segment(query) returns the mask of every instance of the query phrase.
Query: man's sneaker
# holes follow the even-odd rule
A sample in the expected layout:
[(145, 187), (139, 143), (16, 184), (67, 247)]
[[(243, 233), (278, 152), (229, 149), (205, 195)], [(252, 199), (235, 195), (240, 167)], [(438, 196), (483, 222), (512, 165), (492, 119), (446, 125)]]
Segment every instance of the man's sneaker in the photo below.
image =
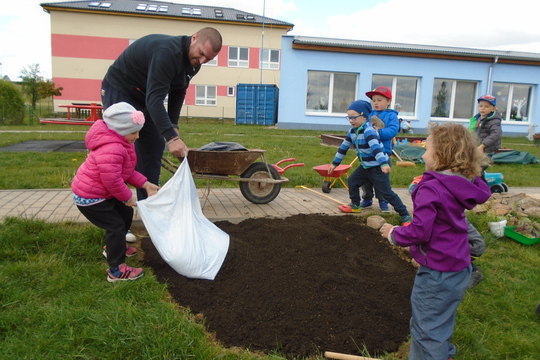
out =
[(362, 207), (359, 205), (355, 205), (351, 203), (352, 204), (346, 205), (342, 205), (338, 206), (338, 209), (343, 212), (346, 213), (357, 213), (362, 211)]
[(390, 213), (389, 204), (387, 201), (380, 201), (379, 204), (380, 210), (384, 213)]
[[(126, 257), (131, 257), (136, 255), (137, 253), (137, 249), (134, 247), (133, 247), (126, 245)], [(103, 249), (104, 249), (102, 254), (103, 254), (104, 257), (107, 257), (106, 248), (106, 246), (104, 246)]]
[(129, 230), (128, 231), (126, 234), (126, 241), (131, 243), (136, 242), (137, 239), (135, 235)]
[(407, 216), (403, 216), (401, 217), (402, 225), (402, 226), (406, 226), (410, 225), (410, 224), (412, 221), (412, 217), (409, 215), (405, 215)]
[(372, 207), (372, 201), (370, 200), (363, 200), (360, 205), (361, 208), (366, 209)]
[(536, 309), (536, 313), (539, 317), (540, 315), (540, 301), (537, 305)]
[(478, 270), (473, 271), (471, 275), (470, 281), (467, 288), (470, 289), (474, 288), (477, 284), (483, 280), (484, 276), (481, 270), (480, 269), (476, 269)]
[(136, 280), (144, 275), (144, 270), (141, 268), (136, 268), (129, 266), (128, 267), (125, 263), (118, 266), (117, 270), (113, 272), (109, 268), (107, 271), (107, 281), (110, 282), (121, 281)]

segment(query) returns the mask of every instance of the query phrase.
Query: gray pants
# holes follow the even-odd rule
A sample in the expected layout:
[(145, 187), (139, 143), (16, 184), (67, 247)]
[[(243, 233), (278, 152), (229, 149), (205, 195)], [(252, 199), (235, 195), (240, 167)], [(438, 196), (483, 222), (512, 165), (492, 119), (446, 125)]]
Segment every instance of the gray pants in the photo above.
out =
[(409, 355), (409, 360), (440, 360), (452, 358), (457, 351), (451, 341), (455, 326), (456, 311), (464, 296), (469, 283), (472, 270), (470, 266), (460, 272), (442, 272), (421, 266), (416, 275), (411, 296), (412, 315), (410, 324), (411, 338), (411, 345)]

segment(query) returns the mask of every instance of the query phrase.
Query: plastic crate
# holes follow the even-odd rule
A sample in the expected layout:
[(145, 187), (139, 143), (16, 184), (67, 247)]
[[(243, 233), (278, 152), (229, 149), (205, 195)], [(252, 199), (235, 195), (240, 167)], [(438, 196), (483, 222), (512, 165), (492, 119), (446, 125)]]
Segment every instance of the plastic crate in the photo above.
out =
[(532, 245), (536, 243), (540, 242), (540, 238), (530, 238), (523, 235), (515, 231), (514, 232), (515, 226), (507, 226), (506, 225), (504, 234), (508, 237), (513, 239), (525, 245)]

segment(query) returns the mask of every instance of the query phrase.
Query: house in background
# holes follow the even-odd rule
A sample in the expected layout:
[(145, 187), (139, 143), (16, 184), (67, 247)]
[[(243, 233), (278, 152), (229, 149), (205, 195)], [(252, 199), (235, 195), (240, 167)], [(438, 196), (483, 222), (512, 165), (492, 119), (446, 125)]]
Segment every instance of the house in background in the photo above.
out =
[(97, 0), (42, 3), (43, 9), (51, 15), (52, 70), (53, 82), (59, 87), (63, 87), (62, 96), (55, 97), (55, 111), (62, 111), (60, 106), (75, 103), (101, 103), (100, 91), (102, 80), (108, 68), (121, 52), (140, 37), (150, 34), (191, 35), (203, 27), (214, 27), (221, 33), (223, 40), (222, 50), (213, 61), (205, 65), (193, 79), (187, 92), (181, 116), (234, 118), (236, 106), (236, 87), (238, 83), (269, 84), (279, 86), (281, 61), (280, 57), (281, 37), (293, 28), (292, 24), (226, 7), (203, 6), (144, 0)]
[(202, 27), (211, 26), (221, 31), (224, 46), (218, 56), (194, 77), (188, 90), (181, 116), (227, 118), (236, 118), (237, 84), (256, 84), (279, 87), (278, 100), (273, 108), (277, 113), (277, 125), (281, 129), (347, 130), (350, 124), (345, 119), (347, 104), (356, 99), (367, 99), (364, 93), (380, 85), (388, 86), (394, 94), (392, 105), (401, 104), (400, 118), (409, 119), (417, 133), (425, 132), (430, 121), (442, 122), (449, 121), (466, 124), (477, 111), (477, 98), (489, 92), (497, 97), (497, 106), (503, 117), (503, 131), (505, 135), (528, 135), (540, 121), (540, 95), (538, 89), (540, 82), (540, 54), (530, 53), (322, 38), (286, 35), (293, 28), (292, 24), (229, 8), (180, 4), (155, 1), (121, 0), (97, 1), (92, 0), (46, 3), (40, 5), (51, 15), (52, 60), (53, 82), (64, 89), (61, 96), (55, 98), (55, 110), (72, 103), (100, 103), (101, 81), (109, 66), (130, 43), (147, 34), (191, 35)]
[(497, 97), (497, 107), (503, 118), (503, 133), (508, 136), (528, 134), (531, 128), (540, 123), (540, 54), (531, 53), (483, 50), (473, 49), (348, 40), (285, 35), (282, 39), (281, 51), (282, 59), (279, 103), (278, 108), (278, 127), (286, 129), (346, 130), (351, 127), (345, 118), (347, 105), (355, 99), (368, 99), (364, 94), (380, 85), (388, 86), (393, 92), (392, 109), (398, 102), (402, 108), (399, 117), (410, 120), (416, 133), (425, 133), (430, 121), (441, 122), (451, 121), (466, 124), (477, 111), (477, 98), (489, 92)]

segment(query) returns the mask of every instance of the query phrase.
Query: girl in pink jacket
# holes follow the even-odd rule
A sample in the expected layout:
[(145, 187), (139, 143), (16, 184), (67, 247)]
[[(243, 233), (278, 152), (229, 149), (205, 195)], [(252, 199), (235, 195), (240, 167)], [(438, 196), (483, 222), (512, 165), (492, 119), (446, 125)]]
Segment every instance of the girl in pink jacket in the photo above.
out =
[(71, 184), (74, 201), (81, 213), (93, 224), (105, 230), (105, 252), (109, 266), (107, 280), (111, 282), (122, 280), (134, 280), (140, 278), (144, 273), (143, 269), (130, 267), (125, 264), (125, 258), (136, 255), (137, 249), (126, 245), (126, 234), (131, 226), (134, 212), (132, 207), (136, 205), (136, 198), (127, 184), (146, 190), (149, 195), (154, 195), (160, 187), (147, 181), (146, 177), (135, 170), (137, 159), (134, 144), (145, 121), (143, 113), (127, 103), (123, 102), (112, 105), (103, 112), (103, 120), (96, 121), (89, 130), (85, 138), (85, 143), (90, 152), (87, 158), (79, 168)]

